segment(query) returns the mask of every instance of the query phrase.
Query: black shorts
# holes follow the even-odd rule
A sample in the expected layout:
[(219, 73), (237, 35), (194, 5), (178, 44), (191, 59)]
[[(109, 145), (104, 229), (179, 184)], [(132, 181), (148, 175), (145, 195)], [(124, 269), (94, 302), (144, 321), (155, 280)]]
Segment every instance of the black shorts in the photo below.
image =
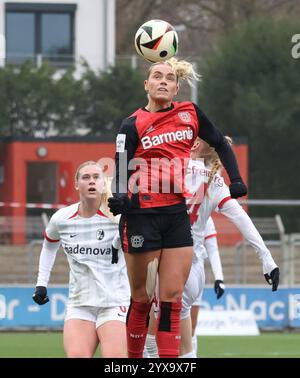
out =
[(181, 212), (173, 214), (162, 213), (148, 214), (136, 214), (122, 215), (120, 221), (119, 227), (123, 251), (131, 253), (138, 252), (145, 252), (157, 250), (165, 248), (176, 248), (189, 246), (193, 246), (193, 242), (189, 217), (186, 210)]

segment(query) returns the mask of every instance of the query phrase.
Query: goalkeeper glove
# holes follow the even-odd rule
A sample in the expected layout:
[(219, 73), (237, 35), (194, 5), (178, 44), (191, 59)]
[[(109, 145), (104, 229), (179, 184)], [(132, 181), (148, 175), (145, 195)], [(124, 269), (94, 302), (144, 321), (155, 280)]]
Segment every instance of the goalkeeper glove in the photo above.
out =
[(113, 247), (112, 245), (112, 258), (111, 263), (113, 264), (117, 264), (118, 262), (118, 249)]
[(50, 301), (47, 295), (47, 288), (43, 286), (36, 286), (35, 292), (34, 293), (32, 297), (35, 302), (40, 305), (43, 305)]
[(234, 198), (236, 198), (244, 196), (247, 194), (247, 188), (241, 178), (232, 181), (229, 187), (231, 197)]
[(270, 284), (268, 285), (272, 285), (272, 291), (277, 291), (278, 286), (279, 284), (279, 280), (280, 272), (278, 267), (277, 267), (273, 269), (270, 274), (266, 273), (267, 274), (264, 274), (266, 281)]
[(132, 203), (130, 199), (129, 199), (127, 195), (121, 195), (117, 196), (108, 198), (108, 206), (112, 214), (115, 216), (119, 214), (126, 214), (132, 207)]
[(221, 280), (215, 280), (214, 286), (214, 290), (217, 296), (217, 299), (221, 298), (225, 291), (225, 286), (223, 281)]

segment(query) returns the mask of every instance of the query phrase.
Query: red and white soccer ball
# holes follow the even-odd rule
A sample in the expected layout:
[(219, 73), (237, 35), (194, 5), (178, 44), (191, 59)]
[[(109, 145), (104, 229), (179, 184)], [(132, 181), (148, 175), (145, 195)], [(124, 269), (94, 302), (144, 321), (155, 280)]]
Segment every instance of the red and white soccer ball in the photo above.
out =
[(136, 33), (135, 38), (135, 47), (138, 54), (148, 61), (153, 62), (163, 61), (169, 59), (177, 53), (178, 47), (178, 37), (177, 33), (172, 25), (165, 21), (156, 19), (145, 22), (142, 26), (140, 26)]

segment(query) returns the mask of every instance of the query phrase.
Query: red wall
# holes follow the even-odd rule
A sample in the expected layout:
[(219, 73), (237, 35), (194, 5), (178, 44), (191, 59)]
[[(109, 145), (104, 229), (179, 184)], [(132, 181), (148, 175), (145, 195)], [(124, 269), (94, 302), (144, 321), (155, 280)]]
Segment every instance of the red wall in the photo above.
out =
[[(1, 143), (0, 148), (0, 164), (4, 169), (4, 182), (0, 184), (0, 201), (2, 202), (6, 202), (11, 200), (12, 196), (11, 190), (12, 186), (12, 173), (11, 175), (12, 165), (11, 166), (12, 159), (10, 146), (9, 144)], [(3, 215), (7, 215), (11, 214), (9, 212), (11, 209), (0, 207), (0, 214)]]
[[(78, 194), (74, 188), (74, 175), (77, 167), (83, 162), (87, 160), (97, 160), (104, 157), (108, 157), (113, 161), (115, 150), (115, 143), (90, 143), (56, 142), (12, 142), (4, 145), (3, 152), (0, 156), (0, 164), (4, 164), (4, 183), (0, 185), (0, 201), (5, 202), (14, 202), (26, 204), (26, 176), (27, 178), (26, 166), (27, 162), (59, 162), (59, 175), (62, 175), (58, 179), (62, 178), (67, 179), (65, 187), (60, 187), (59, 194), (59, 202), (67, 204), (78, 201)], [(14, 208), (10, 207), (0, 208), (0, 215), (9, 215), (15, 217), (19, 223), (20, 217), (24, 217), (25, 223), (26, 207), (23, 206), (19, 208)], [(26, 243), (24, 233), (14, 233), (12, 242), (16, 244)], [(37, 150), (41, 146), (46, 147), (48, 151), (47, 157), (42, 158), (38, 157)]]
[[(115, 143), (85, 142), (61, 142), (57, 141), (53, 142), (20, 142), (16, 141), (1, 145), (0, 158), (0, 165), (4, 165), (4, 183), (0, 185), (0, 201), (5, 202), (17, 202), (24, 205), (26, 202), (26, 180), (27, 176), (26, 167), (27, 162), (59, 162), (58, 176), (58, 182), (64, 179), (65, 186), (59, 186), (59, 194), (58, 203), (68, 204), (78, 201), (78, 194), (74, 188), (74, 175), (77, 167), (83, 162), (89, 160), (97, 160), (108, 157), (109, 161), (102, 161), (103, 165), (108, 164), (108, 174), (112, 176), (113, 170), (113, 160), (115, 152)], [(218, 240), (221, 245), (227, 244), (231, 245), (236, 243), (241, 238), (238, 232), (231, 226), (232, 231), (222, 234), (223, 221), (224, 217), (218, 214), (214, 216), (218, 233)], [(238, 145), (234, 147), (242, 176), (245, 182), (248, 183), (248, 149), (247, 145)], [(12, 216), (16, 219), (24, 218), (24, 230), (25, 226), (26, 207), (23, 206), (19, 208), (5, 207), (0, 207), (0, 215), (8, 215)], [(16, 244), (26, 243), (25, 237), (25, 233), (15, 232), (13, 236), (12, 242)], [(38, 157), (37, 150), (41, 146), (46, 147), (48, 151), (47, 157), (42, 158)], [(230, 226), (225, 221), (226, 228)], [(226, 173), (224, 178), (228, 181)]]

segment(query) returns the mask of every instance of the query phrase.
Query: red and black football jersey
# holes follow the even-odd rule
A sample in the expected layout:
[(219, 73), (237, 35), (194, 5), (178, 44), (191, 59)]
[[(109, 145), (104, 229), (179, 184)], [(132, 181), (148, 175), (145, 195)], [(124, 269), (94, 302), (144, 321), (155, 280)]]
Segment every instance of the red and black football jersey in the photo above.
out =
[(216, 149), (230, 177), (240, 177), (234, 155), (228, 143), (220, 131), (212, 124), (198, 107), (191, 102), (172, 102), (171, 107), (155, 112), (149, 112), (145, 108), (141, 108), (123, 121), (116, 142), (116, 171), (113, 183), (113, 191), (118, 194), (127, 193), (133, 204), (132, 212), (177, 212), (186, 208), (185, 201), (184, 177), (185, 171), (190, 155), (191, 148), (197, 136), (204, 140)]

